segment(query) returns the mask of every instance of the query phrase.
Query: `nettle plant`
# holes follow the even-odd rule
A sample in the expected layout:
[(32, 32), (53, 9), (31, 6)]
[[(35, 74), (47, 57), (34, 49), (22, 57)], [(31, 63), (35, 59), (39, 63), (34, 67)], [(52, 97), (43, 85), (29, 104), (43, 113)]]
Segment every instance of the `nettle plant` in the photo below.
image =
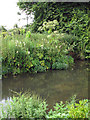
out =
[(44, 32), (48, 31), (49, 34), (58, 29), (59, 23), (57, 20), (52, 20), (54, 21), (49, 21), (47, 22), (45, 21), (42, 26), (41, 25), (38, 29), (39, 32)]

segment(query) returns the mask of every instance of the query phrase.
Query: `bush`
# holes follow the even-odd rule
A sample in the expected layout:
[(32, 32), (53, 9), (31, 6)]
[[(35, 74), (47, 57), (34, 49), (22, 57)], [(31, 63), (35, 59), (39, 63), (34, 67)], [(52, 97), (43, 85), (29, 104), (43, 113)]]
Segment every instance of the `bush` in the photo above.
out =
[(88, 100), (87, 99), (85, 100), (80, 100), (79, 103), (74, 103), (70, 105), (67, 105), (68, 113), (69, 113), (68, 118), (88, 118), (88, 111), (89, 113), (88, 108)]
[(60, 103), (56, 103), (56, 105), (54, 107), (54, 111), (51, 110), (53, 109), (50, 110), (47, 116), (47, 118), (75, 118), (73, 119), (77, 118), (75, 119), (80, 118), (88, 118), (89, 116), (88, 101), (88, 99), (80, 100), (79, 101), (77, 104), (75, 97), (73, 95), (74, 100), (73, 98), (70, 102), (66, 102), (66, 104), (65, 104), (61, 101)]
[(33, 118), (54, 118), (52, 119), (57, 118), (71, 118), (69, 119), (73, 118), (75, 119), (79, 118), (83, 119), (81, 118), (88, 118), (89, 116), (89, 110), (88, 106), (89, 102), (88, 99), (80, 100), (78, 101), (80, 102), (76, 102), (76, 100), (74, 96), (73, 98), (70, 102), (66, 102), (65, 105), (62, 101), (59, 103), (55, 103), (57, 104), (53, 107), (54, 109), (55, 110), (50, 109), (48, 113), (46, 113), (48, 104), (46, 104), (45, 100), (43, 100), (36, 95), (32, 95), (28, 92), (22, 94), (22, 92), (19, 93), (13, 92), (16, 93), (16, 97), (15, 95), (9, 99), (4, 101), (0, 103), (0, 119), (5, 118), (30, 118), (28, 119)]
[(15, 74), (25, 72), (42, 72), (47, 70), (48, 69), (67, 69), (73, 62), (73, 58), (67, 55), (69, 47), (67, 43), (64, 43), (64, 41), (61, 37), (60, 41), (58, 37), (62, 35), (57, 35), (54, 33), (51, 34), (49, 38), (46, 34), (38, 34), (40, 33), (34, 34), (29, 31), (26, 33), (26, 37), (25, 35), (13, 35), (12, 38), (8, 34), (4, 39), (3, 37), (2, 46), (2, 60), (3, 70), (3, 74), (10, 73)]
[(29, 92), (27, 92), (23, 94), (21, 93), (16, 93), (16, 96), (14, 96), (8, 100), (6, 100), (4, 104), (2, 102), (0, 105), (0, 117), (3, 118), (43, 118), (41, 117), (46, 116), (46, 112), (47, 106), (46, 102), (41, 99), (35, 95), (31, 95), (27, 93)]
[[(89, 43), (90, 45), (89, 40), (89, 28), (87, 28), (88, 24), (89, 24), (88, 19), (88, 15), (87, 13), (85, 18), (85, 15), (83, 16), (84, 13), (82, 11), (80, 15), (80, 10), (77, 10), (76, 8), (77, 14), (77, 15), (76, 17), (76, 14), (75, 13), (71, 21), (64, 25), (64, 28), (59, 29), (61, 30), (58, 29), (59, 25), (59, 22), (56, 20), (45, 22), (44, 21), (43, 25), (38, 28), (38, 31), (41, 32), (49, 33), (50, 35), (47, 37), (53, 36), (53, 34), (55, 35), (59, 35), (59, 31), (61, 34), (61, 36), (59, 36), (64, 42), (68, 42), (67, 43), (71, 49), (72, 47), (74, 51), (78, 56), (79, 57), (82, 59), (88, 58), (90, 57), (89, 54), (90, 52)], [(78, 19), (77, 21), (77, 17), (78, 16)], [(82, 20), (83, 24), (81, 22)], [(85, 27), (86, 31), (84, 29)], [(53, 32), (55, 33), (52, 33)], [(66, 34), (67, 33), (69, 34)]]

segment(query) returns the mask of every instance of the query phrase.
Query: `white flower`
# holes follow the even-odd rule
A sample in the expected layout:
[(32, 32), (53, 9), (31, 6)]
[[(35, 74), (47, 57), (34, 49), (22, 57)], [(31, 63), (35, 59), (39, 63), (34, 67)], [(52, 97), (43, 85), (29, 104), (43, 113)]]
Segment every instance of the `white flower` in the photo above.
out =
[(62, 113), (62, 117), (65, 116), (65, 113)]
[(57, 116), (60, 116), (61, 114), (62, 113), (58, 113)]
[(61, 36), (64, 37), (64, 33), (61, 33)]
[(50, 38), (51, 36), (52, 35), (48, 35), (47, 38)]
[(21, 40), (20, 43), (21, 45)]
[(23, 42), (23, 43), (25, 47), (25, 42)]
[(19, 51), (15, 52), (18, 53), (18, 52)]
[(28, 54), (30, 54), (30, 51), (28, 51)]
[(18, 41), (17, 39), (15, 42), (17, 47)]
[(48, 23), (46, 22), (44, 22), (43, 25), (44, 26)]
[(55, 34), (60, 33), (58, 31), (54, 31)]
[(58, 47), (61, 48), (61, 46)]
[(16, 40), (16, 43), (18, 43), (18, 40)]
[(43, 45), (41, 45), (41, 48), (43, 48)]
[(57, 20), (55, 20), (52, 22), (56, 25), (58, 25), (59, 24)]
[(16, 45), (17, 47), (17, 44)]

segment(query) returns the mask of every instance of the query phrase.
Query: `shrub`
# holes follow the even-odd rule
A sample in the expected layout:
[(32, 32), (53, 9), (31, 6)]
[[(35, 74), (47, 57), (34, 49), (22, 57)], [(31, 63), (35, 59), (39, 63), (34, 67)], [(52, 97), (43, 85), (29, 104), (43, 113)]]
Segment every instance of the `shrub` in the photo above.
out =
[(26, 34), (27, 35), (17, 35), (13, 35), (11, 39), (10, 40), (10, 36), (8, 34), (4, 39), (3, 37), (2, 46), (2, 60), (3, 70), (3, 74), (10, 73), (15, 74), (25, 72), (42, 72), (47, 70), (48, 69), (67, 69), (73, 62), (73, 58), (72, 58), (67, 55), (69, 47), (67, 43), (64, 43), (64, 40), (62, 39), (59, 40), (59, 36), (61, 36), (62, 35), (57, 35), (54, 33), (51, 34), (51, 37), (49, 37), (45, 34), (30, 34), (32, 33), (28, 31)]
[(46, 102), (35, 95), (31, 95), (27, 92), (22, 94), (21, 91), (20, 93), (16, 93), (16, 96), (14, 96), (8, 100), (6, 100), (4, 104), (2, 102), (0, 105), (0, 117), (3, 118), (43, 118), (41, 117), (46, 116), (47, 105)]
[(69, 113), (68, 118), (88, 118), (88, 111), (89, 113), (88, 108), (88, 100), (87, 99), (85, 100), (80, 100), (79, 103), (74, 103), (70, 105), (67, 105), (68, 113)]
[(0, 119), (5, 118), (25, 118), (23, 119), (28, 118), (26, 119), (36, 118), (40, 119), (41, 118), (54, 118), (52, 119), (61, 118), (68, 118), (72, 119), (75, 118), (73, 119), (82, 118), (80, 119), (88, 118), (89, 116), (89, 110), (88, 106), (89, 102), (88, 99), (80, 100), (78, 101), (80, 102), (76, 102), (76, 100), (74, 96), (73, 98), (75, 99), (73, 99), (69, 102), (66, 101), (65, 105), (62, 101), (58, 103), (57, 102), (55, 106), (53, 106), (54, 110), (50, 109), (48, 113), (46, 113), (48, 104), (46, 104), (45, 100), (43, 100), (36, 95), (32, 95), (28, 92), (26, 92), (22, 94), (22, 92), (18, 93), (14, 92), (15, 93), (17, 94), (15, 95), (9, 99), (1, 102), (0, 105)]
[(73, 99), (69, 102), (66, 101), (65, 105), (62, 101), (60, 103), (56, 103), (55, 107), (54, 105), (54, 109), (52, 112), (52, 109), (50, 110), (47, 116), (47, 118), (68, 118), (72, 119), (75, 118), (73, 119), (82, 118), (88, 118), (89, 116), (88, 101), (89, 103), (88, 99), (80, 100), (79, 101), (77, 104), (75, 97), (73, 96), (74, 99)]

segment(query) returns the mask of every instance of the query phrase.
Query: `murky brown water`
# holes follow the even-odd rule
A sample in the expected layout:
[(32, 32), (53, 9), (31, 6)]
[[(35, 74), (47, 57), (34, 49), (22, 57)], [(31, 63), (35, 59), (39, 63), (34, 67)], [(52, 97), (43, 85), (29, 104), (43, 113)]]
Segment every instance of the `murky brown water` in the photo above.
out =
[(5, 99), (13, 94), (11, 92), (10, 90), (19, 91), (23, 89), (23, 91), (28, 90), (28, 89), (33, 92), (37, 93), (39, 95), (44, 99), (46, 99), (49, 105), (52, 106), (57, 102), (61, 101), (65, 101), (64, 102), (69, 99), (69, 98), (75, 94), (77, 95), (77, 98), (81, 99), (88, 98), (88, 78), (89, 74), (87, 70), (88, 66), (87, 67), (87, 62), (79, 61), (80, 62), (76, 61), (78, 62), (73, 66), (73, 68), (66, 70), (50, 70), (44, 73), (30, 74), (26, 74), (18, 75), (17, 77), (9, 76), (7, 77), (9, 78), (3, 78), (2, 81), (2, 99)]

